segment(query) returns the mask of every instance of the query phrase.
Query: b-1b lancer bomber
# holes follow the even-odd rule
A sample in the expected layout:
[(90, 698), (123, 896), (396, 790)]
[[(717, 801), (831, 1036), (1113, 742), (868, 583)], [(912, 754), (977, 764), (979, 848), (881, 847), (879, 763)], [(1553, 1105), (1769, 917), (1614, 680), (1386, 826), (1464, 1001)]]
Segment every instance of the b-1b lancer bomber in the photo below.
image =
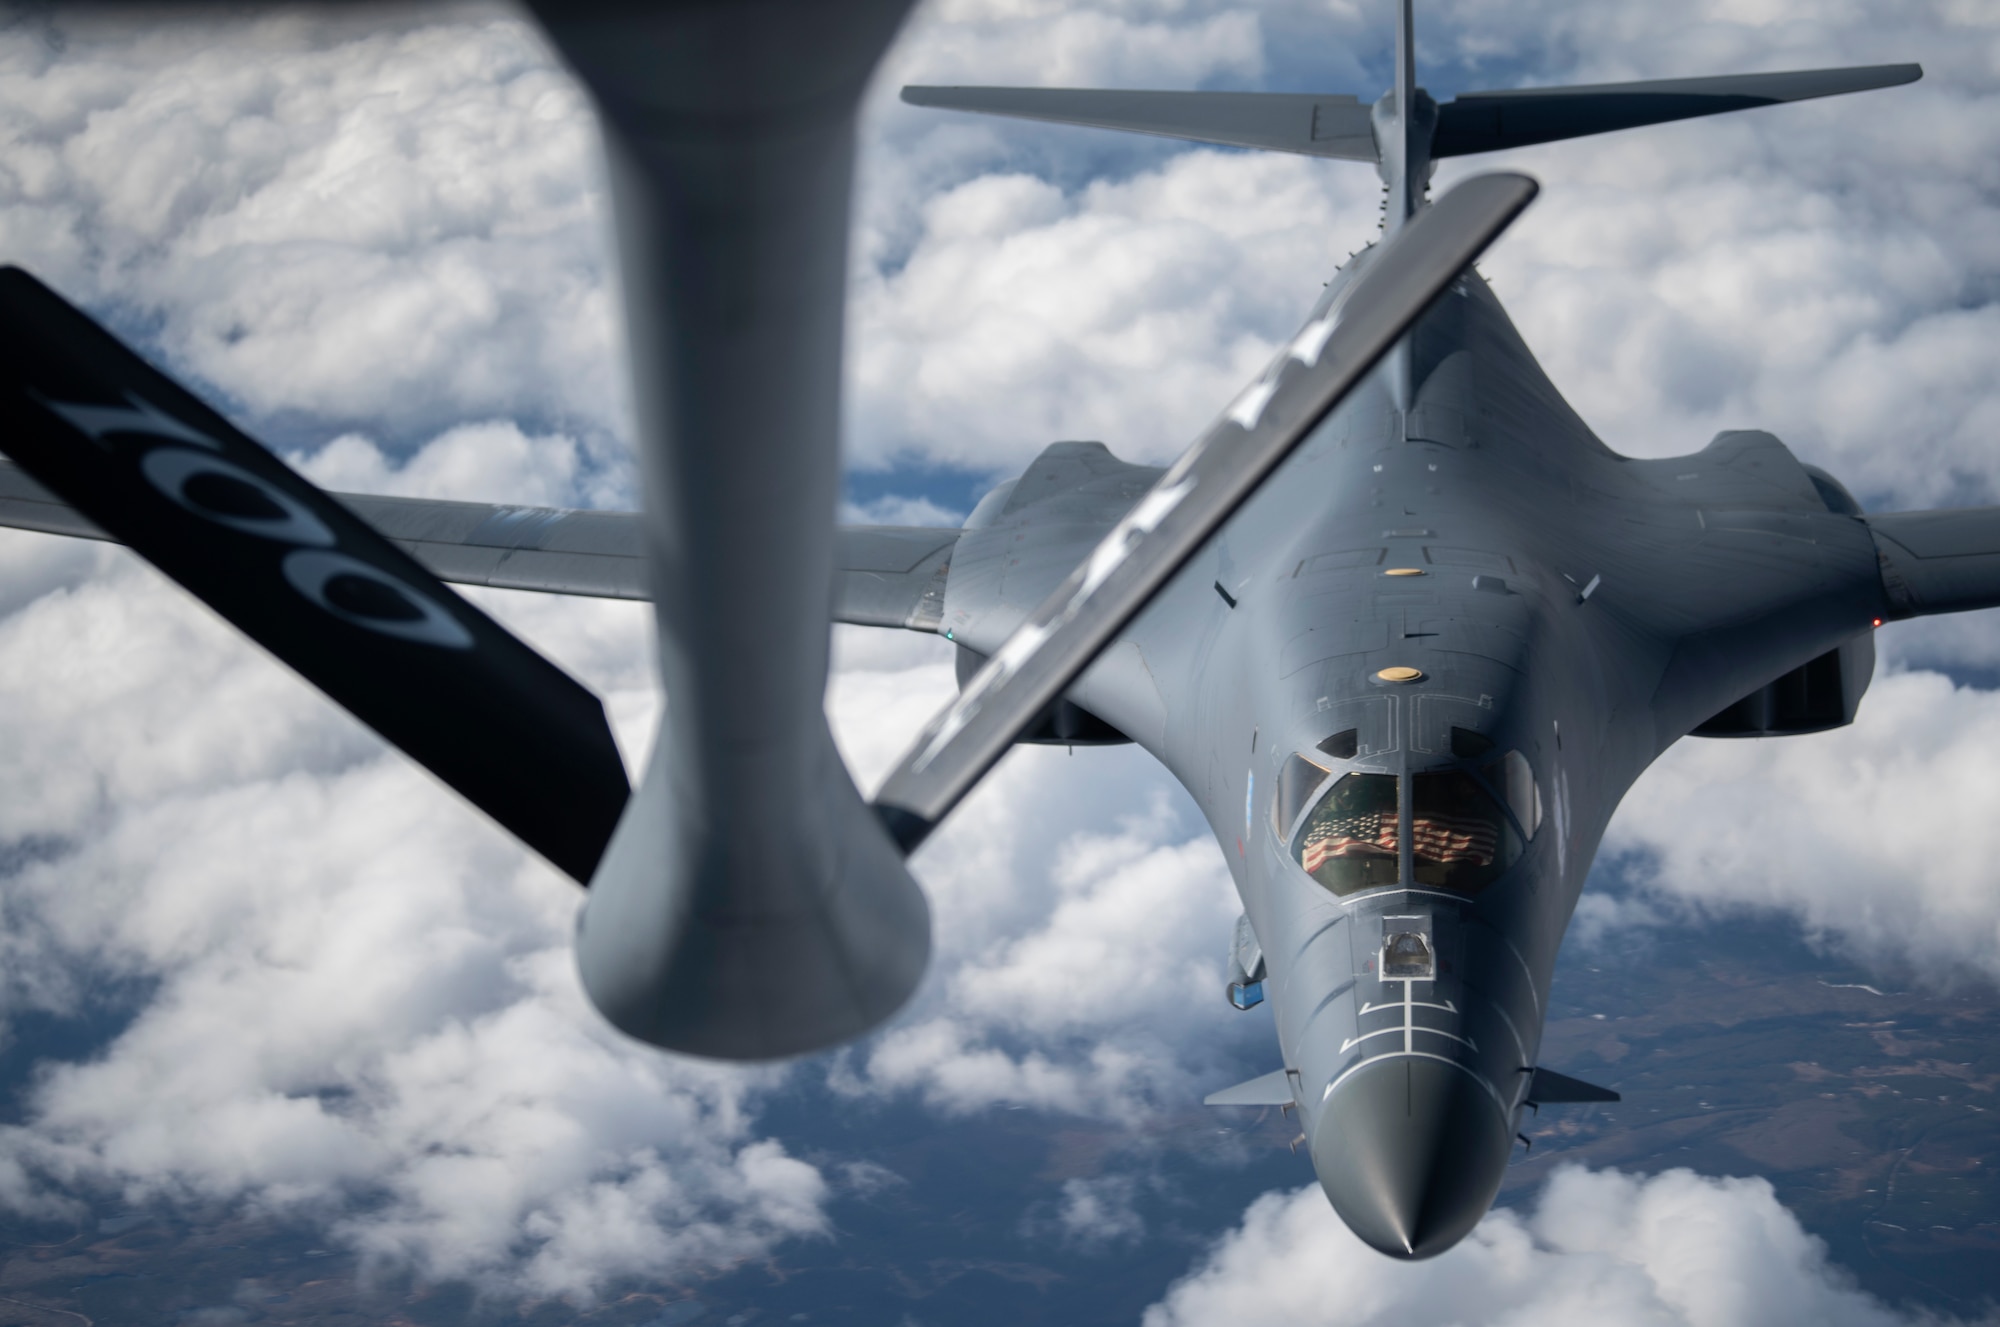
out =
[[(585, 989), (613, 1024), (659, 1047), (741, 1060), (803, 1053), (865, 1033), (903, 1005), (928, 961), (929, 912), (904, 860), (1014, 742), (1136, 742), (1170, 768), (1209, 819), (1242, 897), (1229, 998), (1274, 1009), (1280, 1066), (1209, 1101), (1291, 1108), (1327, 1198), (1361, 1239), (1395, 1258), (1426, 1258), (1456, 1244), (1490, 1208), (1529, 1108), (1616, 1097), (1538, 1063), (1555, 955), (1607, 821), (1639, 773), (1681, 737), (1783, 736), (1848, 724), (1873, 673), (1872, 630), (1886, 620), (2000, 605), (2000, 509), (1866, 515), (1843, 486), (1762, 431), (1728, 432), (1684, 458), (1633, 461), (1600, 442), (1551, 385), (1471, 263), (1535, 193), (1520, 175), (1475, 176), (1430, 202), (1437, 159), (1911, 82), (1910, 65), (1430, 97), (1415, 81), (1410, 0), (1400, 4), (1393, 89), (1371, 104), (1332, 95), (908, 87), (910, 103), (1374, 163), (1384, 184), (1383, 235), (1333, 276), (1293, 340), (1170, 468), (1125, 464), (1096, 443), (1058, 443), (980, 502), (962, 530), (834, 527), (838, 374), (853, 107), (907, 0), (628, 5), (599, 1), (537, 11), (601, 112), (631, 336), (644, 511), (584, 513), (324, 494), (22, 272), (0, 274), (0, 450), (0, 523), (127, 542), (589, 889), (576, 943)], [(650, 767), (630, 790), (597, 699), (448, 589), (445, 581), (653, 600), (668, 709)], [(962, 689), (868, 802), (835, 755), (822, 710), (829, 601), (836, 621), (937, 632), (956, 645)]]

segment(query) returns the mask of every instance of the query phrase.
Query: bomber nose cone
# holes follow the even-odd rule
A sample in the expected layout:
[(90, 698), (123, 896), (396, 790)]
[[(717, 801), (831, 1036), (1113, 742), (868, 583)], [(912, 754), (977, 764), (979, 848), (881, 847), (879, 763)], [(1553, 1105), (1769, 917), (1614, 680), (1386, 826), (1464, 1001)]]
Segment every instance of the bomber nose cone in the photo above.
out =
[(1465, 1069), (1437, 1059), (1397, 1056), (1374, 1062), (1339, 1085), (1320, 1116), (1311, 1141), (1312, 1160), (1330, 1202), (1352, 1230), (1375, 1249), (1399, 1258), (1425, 1258), (1445, 1251), (1469, 1232), (1489, 1208), (1503, 1178), (1512, 1142), (1499, 1108), (1483, 1086)]

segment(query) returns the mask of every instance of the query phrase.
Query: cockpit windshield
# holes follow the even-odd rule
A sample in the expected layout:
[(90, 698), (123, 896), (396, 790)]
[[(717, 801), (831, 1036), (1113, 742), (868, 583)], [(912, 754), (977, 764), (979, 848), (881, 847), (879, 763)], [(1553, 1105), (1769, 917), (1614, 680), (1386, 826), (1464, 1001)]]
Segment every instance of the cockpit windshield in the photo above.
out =
[(1313, 792), (1319, 791), (1318, 801), (1304, 817), (1291, 841), (1292, 856), (1313, 880), (1340, 896), (1400, 884), (1399, 815), (1410, 817), (1411, 884), (1469, 894), (1478, 892), (1510, 870), (1539, 830), (1543, 816), (1540, 792), (1527, 759), (1516, 750), (1474, 769), (1464, 766), (1424, 771), (1411, 776), (1408, 808), (1400, 808), (1397, 775), (1353, 772), (1315, 789), (1330, 774), (1318, 764), (1295, 755), (1282, 772), (1274, 812), (1280, 829), (1289, 824)]
[(1292, 845), (1295, 858), (1313, 879), (1339, 896), (1399, 882), (1397, 776), (1384, 774), (1351, 773), (1334, 783), (1301, 825)]
[(1542, 814), (1540, 794), (1528, 762), (1520, 751), (1510, 751), (1504, 757), (1485, 766), (1481, 772), (1489, 787), (1502, 796), (1514, 813), (1517, 824), (1528, 839), (1533, 839), (1540, 827)]
[(1305, 808), (1310, 797), (1331, 775), (1330, 768), (1295, 753), (1285, 763), (1278, 778), (1278, 795), (1274, 802), (1274, 821), (1277, 832), (1281, 838)]
[(1412, 840), (1414, 883), (1466, 893), (1476, 892), (1503, 874), (1520, 856), (1524, 846), (1511, 818), (1468, 770), (1448, 769), (1416, 774), (1412, 779)]

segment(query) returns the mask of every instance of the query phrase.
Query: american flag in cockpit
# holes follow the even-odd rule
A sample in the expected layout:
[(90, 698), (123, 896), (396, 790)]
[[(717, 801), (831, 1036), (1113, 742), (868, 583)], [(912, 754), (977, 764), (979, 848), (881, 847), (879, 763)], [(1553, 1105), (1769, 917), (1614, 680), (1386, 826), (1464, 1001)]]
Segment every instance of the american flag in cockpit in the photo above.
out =
[(1439, 815), (1418, 815), (1412, 821), (1412, 848), (1414, 857), (1437, 862), (1471, 862), (1484, 867), (1493, 864), (1498, 845), (1498, 827), (1491, 819), (1474, 817), (1451, 817)]
[(1301, 849), (1301, 864), (1306, 872), (1312, 873), (1329, 861), (1342, 858), (1394, 855), (1397, 851), (1396, 814), (1392, 810), (1360, 812), (1317, 821), (1309, 828)]

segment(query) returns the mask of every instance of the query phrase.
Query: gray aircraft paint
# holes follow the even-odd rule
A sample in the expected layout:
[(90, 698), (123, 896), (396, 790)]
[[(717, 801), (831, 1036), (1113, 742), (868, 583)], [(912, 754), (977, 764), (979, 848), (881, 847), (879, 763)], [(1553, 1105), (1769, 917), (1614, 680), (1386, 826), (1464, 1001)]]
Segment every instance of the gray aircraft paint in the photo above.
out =
[(839, 467), (839, 391), (855, 112), (864, 84), (903, 19), (909, 0), (647, 6), (595, 0), (531, 6), (563, 56), (591, 92), (602, 125), (632, 358), (648, 581), (655, 602), (659, 667), (667, 704), (652, 756), (593, 880), (576, 939), (580, 971), (591, 1000), (621, 1029), (659, 1046), (738, 1059), (796, 1054), (860, 1034), (900, 1008), (923, 974), (930, 950), (928, 903), (837, 755), (823, 710)]
[[(341, 493), (334, 497), (447, 583), (630, 600), (649, 600), (643, 514)], [(958, 530), (913, 527), (845, 526), (834, 531), (832, 604), (835, 620), (862, 625), (935, 631), (941, 619), (945, 573)], [(0, 526), (102, 540), (111, 537), (10, 462), (0, 458)]]
[[(1611, 454), (1562, 403), (1479, 278), (1469, 275), (1413, 336), (1414, 405), (1398, 410), (1392, 365), (1346, 404), (1074, 690), (1071, 698), (1154, 753), (1192, 793), (1220, 842), (1264, 956), (1283, 1060), (1316, 1165), (1340, 1213), (1378, 1249), (1425, 1254), (1449, 1246), (1483, 1214), (1497, 1190), (1536, 1063), (1555, 955), (1601, 834), (1625, 789), (1668, 744), (1769, 682), (1843, 646), (1857, 658), (1842, 692), (1847, 716), (1867, 681), (1873, 620), (1892, 613), (1867, 525), (1825, 506), (1805, 469), (1769, 434), (1727, 434), (1693, 457), (1637, 462)], [(1408, 887), (1339, 900), (1304, 874), (1272, 816), (1282, 766), (1300, 752), (1331, 769), (1404, 775), (1453, 764), (1450, 728), (1471, 729), (1529, 758), (1548, 813), (1515, 869), (1474, 898)], [(1060, 444), (1031, 466), (987, 524), (970, 525), (955, 551), (943, 620), (962, 646), (989, 653), (1101, 527), (1084, 514), (1091, 495), (1115, 510), (1119, 493), (1150, 478), (1091, 444)], [(1435, 1139), (1436, 1215), (1382, 1210), (1390, 1183), (1368, 1165), (1404, 1131)], [(1426, 918), (1441, 967), (1435, 983), (1384, 982), (1377, 969), (1385, 915)], [(1363, 750), (1346, 762), (1318, 754), (1318, 743), (1352, 727)], [(1386, 1116), (1429, 1092), (1435, 1116), (1409, 1125)], [(1422, 681), (1385, 684), (1380, 669), (1417, 667)]]
[[(1706, 723), (1718, 733), (1802, 730), (1848, 722), (1873, 670), (1872, 629), (1883, 617), (1994, 602), (1994, 512), (1945, 531), (1928, 515), (1883, 518), (1878, 535), (1842, 490), (1763, 432), (1725, 433), (1692, 457), (1640, 462), (1612, 453), (1561, 399), (1479, 275), (1469, 272), (1069, 693), (1070, 699), (1155, 754), (1195, 798), (1223, 849), (1253, 935), (1237, 939), (1231, 967), (1239, 985), (1261, 975), (1274, 1013), (1283, 1068), (1212, 1097), (1216, 1104), (1290, 1103), (1329, 1200), (1362, 1239), (1395, 1257), (1428, 1257), (1458, 1242), (1490, 1208), (1537, 1081), (1550, 1101), (1586, 1099), (1590, 1088), (1536, 1070), (1555, 957), (1601, 836), (1624, 791), (1668, 745)], [(943, 626), (963, 649), (990, 655), (1159, 472), (1120, 462), (1097, 443), (1062, 443), (979, 505), (952, 555)], [(1478, 765), (1513, 750), (1527, 757), (1544, 812), (1514, 867), (1473, 896), (1415, 884), (1410, 804), (1413, 774)], [(1299, 753), (1327, 769), (1320, 790), (1357, 771), (1400, 777), (1399, 884), (1339, 897), (1306, 874), (1290, 845), (1319, 791), (1285, 824), (1273, 821), (1282, 769)], [(1438, 107), (1414, 83), (1408, 2), (1398, 24), (1398, 86), (1372, 109), (1390, 234), (1422, 207)], [(1390, 979), (1382, 969), (1386, 934), (1423, 935), (1433, 958), (1430, 979)], [(1377, 254), (1371, 247), (1337, 275), (1307, 320), (1316, 318)], [(1821, 694), (1802, 707), (1773, 690), (1808, 673)], [(1454, 757), (1454, 728), (1490, 743), (1490, 756)], [(1358, 735), (1351, 759), (1325, 756), (1319, 744), (1350, 729)], [(1804, 79), (1813, 90), (1873, 85), (1852, 75)], [(948, 90), (925, 90), (911, 100), (953, 106)], [(1412, 682), (1384, 681), (1391, 669), (1417, 669)]]

